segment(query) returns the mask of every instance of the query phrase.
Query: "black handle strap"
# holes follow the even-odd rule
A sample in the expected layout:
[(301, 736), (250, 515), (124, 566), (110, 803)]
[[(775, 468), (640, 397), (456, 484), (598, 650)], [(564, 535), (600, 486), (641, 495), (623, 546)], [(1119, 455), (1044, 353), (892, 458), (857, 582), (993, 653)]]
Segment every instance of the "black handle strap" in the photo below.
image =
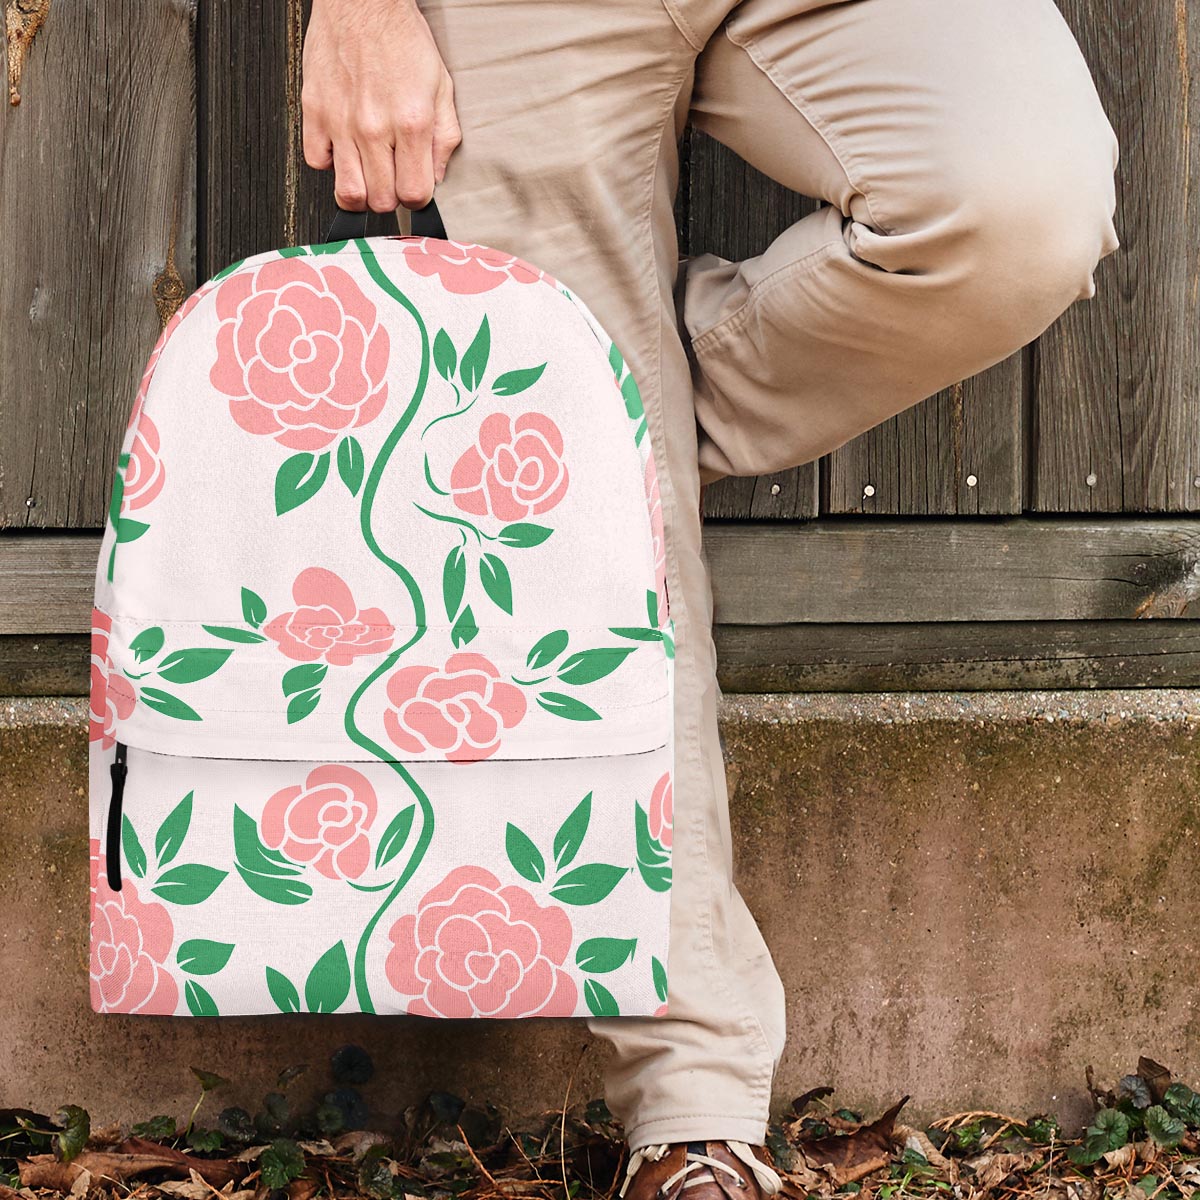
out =
[[(368, 213), (345, 210), (339, 206), (329, 228), (326, 238), (327, 243), (365, 237), (367, 233)], [(410, 212), (411, 232), (415, 236), (446, 240), (447, 234), (435, 202), (432, 198), (426, 205)]]

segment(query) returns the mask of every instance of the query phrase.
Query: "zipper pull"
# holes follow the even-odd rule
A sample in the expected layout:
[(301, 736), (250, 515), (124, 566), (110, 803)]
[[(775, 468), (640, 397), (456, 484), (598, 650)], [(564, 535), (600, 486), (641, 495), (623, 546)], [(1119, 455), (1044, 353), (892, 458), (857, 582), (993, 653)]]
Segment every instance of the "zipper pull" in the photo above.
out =
[(116, 745), (115, 761), (109, 766), (112, 783), (112, 791), (107, 821), (106, 842), (106, 870), (108, 886), (114, 891), (120, 891), (122, 887), (120, 853), (123, 795), (128, 770), (126, 762), (127, 747), (119, 741)]

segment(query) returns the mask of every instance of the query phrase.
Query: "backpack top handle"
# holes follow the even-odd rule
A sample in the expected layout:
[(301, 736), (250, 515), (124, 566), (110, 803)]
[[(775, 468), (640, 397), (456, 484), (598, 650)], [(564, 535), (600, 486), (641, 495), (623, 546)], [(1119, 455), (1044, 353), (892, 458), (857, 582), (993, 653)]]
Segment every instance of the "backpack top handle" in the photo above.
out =
[[(348, 211), (339, 206), (329, 227), (325, 241), (334, 242), (365, 237), (367, 232), (368, 211)], [(410, 211), (411, 235), (446, 240), (446, 231), (435, 202), (432, 198), (421, 208)]]

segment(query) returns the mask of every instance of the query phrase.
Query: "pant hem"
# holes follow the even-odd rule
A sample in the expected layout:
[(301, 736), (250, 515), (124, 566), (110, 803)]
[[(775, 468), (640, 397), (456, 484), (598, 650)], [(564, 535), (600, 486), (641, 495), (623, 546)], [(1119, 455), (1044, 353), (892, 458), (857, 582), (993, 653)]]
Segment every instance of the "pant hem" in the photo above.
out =
[(635, 1150), (654, 1144), (709, 1140), (741, 1141), (751, 1145), (761, 1145), (765, 1143), (768, 1123), (761, 1117), (733, 1116), (714, 1113), (698, 1113), (639, 1122), (626, 1132), (630, 1149)]

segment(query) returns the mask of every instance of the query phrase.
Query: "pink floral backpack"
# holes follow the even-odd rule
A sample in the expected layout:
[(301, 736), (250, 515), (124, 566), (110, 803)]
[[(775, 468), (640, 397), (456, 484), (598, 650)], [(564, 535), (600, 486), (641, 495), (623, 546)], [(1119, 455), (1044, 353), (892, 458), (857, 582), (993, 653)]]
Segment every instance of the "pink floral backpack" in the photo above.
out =
[(168, 324), (146, 367), (125, 437), (97, 570), (91, 672), (91, 1000), (95, 1011), (203, 1016), (300, 1011), (406, 1013), (445, 1018), (652, 1015), (665, 1013), (671, 877), (672, 645), (658, 488), (640, 393), (618, 350), (579, 298), (543, 271), (499, 250), (447, 240), (431, 204), (418, 218), (437, 222), (429, 235), (342, 238), (253, 256), (226, 269), (192, 295)]

